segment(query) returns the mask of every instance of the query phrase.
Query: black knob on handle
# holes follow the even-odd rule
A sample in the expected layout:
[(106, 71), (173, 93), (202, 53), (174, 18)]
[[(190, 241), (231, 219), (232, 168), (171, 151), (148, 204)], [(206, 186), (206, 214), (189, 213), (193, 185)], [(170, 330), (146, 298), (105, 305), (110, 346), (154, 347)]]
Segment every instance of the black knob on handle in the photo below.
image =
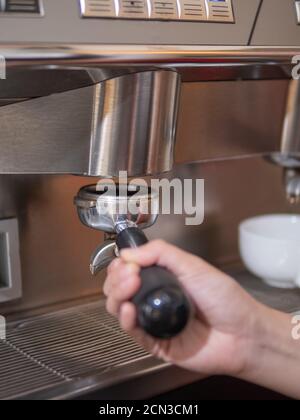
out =
[[(139, 290), (132, 300), (137, 308), (137, 315), (139, 324), (147, 333), (156, 338), (165, 339), (172, 338), (181, 332), (185, 327), (190, 317), (191, 311), (191, 306), (189, 300), (175, 276), (163, 267), (155, 266), (151, 266), (146, 268), (142, 268), (140, 273), (141, 279), (141, 286)], [(138, 247), (148, 242), (147, 238), (139, 228), (131, 227), (124, 230), (118, 234), (116, 242), (119, 249)]]

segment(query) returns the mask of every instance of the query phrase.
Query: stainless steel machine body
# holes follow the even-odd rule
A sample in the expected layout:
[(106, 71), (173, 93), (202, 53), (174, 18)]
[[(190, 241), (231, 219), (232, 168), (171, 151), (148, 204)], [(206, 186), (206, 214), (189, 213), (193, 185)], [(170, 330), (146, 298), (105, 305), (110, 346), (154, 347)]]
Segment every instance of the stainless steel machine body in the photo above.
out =
[[(260, 213), (299, 211), (299, 203), (291, 207), (282, 186), (282, 167), (287, 170), (286, 187), (289, 197), (298, 196), (299, 80), (292, 81), (292, 70), (297, 66), (300, 47), (299, 2), (292, 0), (226, 0), (223, 6), (208, 0), (196, 2), (195, 11), (188, 12), (184, 0), (172, 1), (172, 14), (150, 8), (152, 1), (143, 2), (143, 14), (136, 16), (135, 9), (128, 10), (124, 1), (106, 2), (105, 11), (92, 7), (92, 2), (67, 0), (20, 1), (18, 7), (8, 0), (0, 2), (0, 72), (6, 64), (6, 79), (0, 80), (0, 219), (18, 219), (22, 291), (11, 295), (19, 298), (1, 303), (0, 314), (6, 315), (9, 322), (8, 343), (1, 345), (2, 362), (13, 368), (9, 361), (17, 358), (24, 371), (1, 377), (1, 398), (34, 395), (56, 398), (69, 397), (100, 388), (103, 396), (108, 385), (151, 372), (156, 374), (144, 377), (145, 397), (194, 379), (185, 372), (168, 370), (169, 380), (163, 375), (167, 368), (133, 346), (104, 312), (98, 313), (91, 302), (98, 298), (103, 276), (93, 281), (87, 269), (91, 253), (102, 239), (102, 234), (82, 227), (72, 204), (78, 189), (91, 182), (85, 176), (115, 176), (120, 168), (135, 176), (169, 171), (175, 150), (175, 165), (167, 177), (205, 178), (205, 223), (199, 227), (184, 226), (183, 216), (161, 216), (149, 232), (149, 237), (162, 237), (224, 268), (239, 263), (236, 228), (240, 220)], [(250, 292), (279, 309), (294, 310), (296, 292), (283, 299), (290, 304), (284, 307), (282, 297), (258, 287)], [(95, 337), (93, 352), (87, 357), (85, 336), (86, 324), (92, 329), (88, 341)], [(65, 346), (64, 337), (68, 328), (82, 338), (76, 350), (71, 337)], [(13, 286), (0, 271), (0, 294)], [(261, 158), (279, 156), (278, 165), (270, 165)], [(287, 168), (281, 158), (287, 155), (294, 160)], [(42, 343), (53, 340), (50, 353)], [(116, 343), (120, 351), (113, 352), (111, 343)], [(75, 325), (78, 318), (82, 331)]]
[(3, 152), (0, 159), (1, 173), (68, 173), (95, 176), (117, 176), (119, 171), (126, 170), (129, 176), (164, 172), (172, 169), (174, 141), (179, 92), (179, 74), (171, 71), (149, 71), (120, 76), (91, 86), (10, 105), (1, 109), (0, 123), (1, 127), (1, 145)]
[(270, 159), (276, 164), (285, 168), (284, 174), (285, 186), (288, 199), (292, 202), (299, 201), (300, 197), (300, 126), (299, 122), (300, 118), (300, 84), (299, 80), (292, 80), (290, 84), (288, 92), (285, 117), (282, 132), (281, 147), (280, 152), (271, 154)]

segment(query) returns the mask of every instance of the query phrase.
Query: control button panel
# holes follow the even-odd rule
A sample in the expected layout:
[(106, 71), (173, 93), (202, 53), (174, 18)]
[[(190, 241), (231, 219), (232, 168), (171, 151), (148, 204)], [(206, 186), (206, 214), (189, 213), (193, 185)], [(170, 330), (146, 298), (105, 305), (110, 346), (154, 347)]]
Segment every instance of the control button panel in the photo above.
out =
[(158, 20), (207, 22), (207, 21), (227, 23), (234, 23), (234, 17), (232, 4), (232, 0), (80, 0), (81, 16), (87, 18), (105, 18)]
[(0, 0), (0, 12), (4, 13), (6, 15), (36, 15), (42, 15), (42, 4), (41, 0)]
[(296, 7), (297, 21), (299, 25), (300, 23), (300, 1), (296, 1), (295, 3)]

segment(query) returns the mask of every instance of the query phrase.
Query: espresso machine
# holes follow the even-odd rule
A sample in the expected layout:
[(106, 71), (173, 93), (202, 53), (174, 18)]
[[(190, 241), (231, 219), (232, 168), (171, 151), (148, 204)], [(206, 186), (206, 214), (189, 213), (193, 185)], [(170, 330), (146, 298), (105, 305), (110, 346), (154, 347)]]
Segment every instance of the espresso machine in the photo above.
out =
[[(247, 216), (261, 212), (299, 210), (300, 186), (300, 70), (300, 2), (293, 0), (65, 0), (0, 0), (0, 313), (7, 323), (5, 340), (1, 340), (0, 398), (35, 398), (62, 399), (94, 394), (99, 398), (116, 395), (146, 398), (192, 382), (202, 377), (174, 367), (150, 356), (119, 328), (118, 323), (106, 313), (101, 290), (106, 267), (123, 248), (139, 246), (147, 242), (144, 229), (150, 239), (161, 237), (228, 270), (241, 263), (237, 254), (236, 225)], [(157, 266), (142, 269), (142, 288), (132, 300), (137, 305), (139, 325), (149, 334), (164, 340), (182, 332), (193, 313), (192, 296), (187, 296), (171, 273)], [(131, 178), (168, 177), (204, 179), (206, 184), (205, 203), (205, 222), (200, 226), (186, 227), (180, 215), (159, 216), (158, 192), (137, 184), (117, 184), (117, 191), (101, 190), (104, 180), (117, 180), (121, 171)], [(281, 299), (255, 288), (256, 283), (239, 267), (236, 277), (255, 296), (281, 309)], [(135, 214), (122, 209), (134, 195), (138, 210)], [(285, 301), (294, 309), (299, 298), (290, 292)], [(122, 207), (119, 211), (113, 210), (116, 203)]]

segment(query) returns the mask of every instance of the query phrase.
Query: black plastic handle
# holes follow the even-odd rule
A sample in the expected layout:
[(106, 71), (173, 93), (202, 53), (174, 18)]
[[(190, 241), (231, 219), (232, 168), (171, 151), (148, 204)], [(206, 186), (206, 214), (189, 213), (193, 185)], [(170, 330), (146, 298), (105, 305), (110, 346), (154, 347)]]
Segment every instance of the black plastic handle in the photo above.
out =
[[(146, 268), (142, 268), (140, 274), (142, 282), (141, 286), (139, 290), (132, 300), (137, 308), (137, 314), (139, 326), (144, 329), (147, 333), (156, 338), (165, 339), (171, 338), (179, 334), (185, 327), (191, 315), (191, 305), (189, 300), (175, 276), (163, 267), (155, 266), (151, 266)], [(148, 242), (144, 233), (139, 228), (131, 227), (124, 230), (117, 235), (116, 243), (119, 249), (138, 247)]]

